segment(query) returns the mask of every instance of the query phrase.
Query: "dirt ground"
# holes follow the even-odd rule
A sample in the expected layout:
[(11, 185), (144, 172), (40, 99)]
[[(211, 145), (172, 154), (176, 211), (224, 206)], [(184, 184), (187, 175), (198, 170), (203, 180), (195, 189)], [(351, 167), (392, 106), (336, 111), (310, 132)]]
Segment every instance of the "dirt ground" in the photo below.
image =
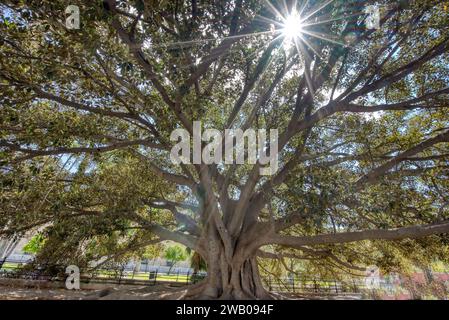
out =
[[(165, 284), (150, 286), (130, 286), (126, 288), (121, 287), (117, 288), (112, 287), (100, 290), (76, 290), (56, 289), (16, 286), (10, 286), (0, 285), (0, 300), (174, 300), (183, 299), (188, 287), (175, 287)], [(282, 296), (276, 295), (282, 299), (305, 300), (311, 299), (316, 300), (358, 300), (362, 298), (358, 295), (322, 296), (307, 296), (291, 295), (287, 294)]]
[(167, 285), (132, 287), (126, 289), (110, 288), (99, 290), (73, 290), (59, 289), (37, 288), (10, 286), (0, 286), (0, 300), (98, 300), (148, 300), (163, 299), (172, 300), (181, 299), (187, 288), (174, 288)]

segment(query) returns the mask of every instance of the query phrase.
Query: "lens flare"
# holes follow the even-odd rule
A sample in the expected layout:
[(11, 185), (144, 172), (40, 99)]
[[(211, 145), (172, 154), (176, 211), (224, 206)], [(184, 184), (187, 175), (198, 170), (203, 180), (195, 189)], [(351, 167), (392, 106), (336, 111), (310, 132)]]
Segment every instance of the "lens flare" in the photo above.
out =
[(291, 39), (293, 39), (301, 36), (303, 32), (303, 27), (304, 27), (300, 16), (297, 13), (293, 13), (291, 14), (285, 18), (285, 23), (284, 21), (282, 32), (286, 38)]

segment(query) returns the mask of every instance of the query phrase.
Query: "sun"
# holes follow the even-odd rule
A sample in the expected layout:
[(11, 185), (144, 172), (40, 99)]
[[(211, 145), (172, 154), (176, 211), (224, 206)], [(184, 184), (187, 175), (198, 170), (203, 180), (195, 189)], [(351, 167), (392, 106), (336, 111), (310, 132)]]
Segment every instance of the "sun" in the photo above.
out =
[(302, 36), (304, 29), (303, 30), (304, 27), (303, 22), (299, 14), (295, 12), (293, 12), (288, 16), (286, 17), (283, 23), (283, 25), (282, 32), (285, 37), (291, 40)]

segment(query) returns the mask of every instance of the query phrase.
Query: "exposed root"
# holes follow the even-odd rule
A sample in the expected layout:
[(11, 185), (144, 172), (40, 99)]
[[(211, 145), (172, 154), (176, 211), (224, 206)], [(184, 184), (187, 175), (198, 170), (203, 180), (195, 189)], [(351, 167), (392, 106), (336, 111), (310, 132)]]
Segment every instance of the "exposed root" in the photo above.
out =
[(193, 285), (190, 285), (182, 296), (180, 296), (180, 299), (191, 300), (193, 300), (198, 299), (198, 298), (204, 291), (207, 285), (207, 281), (203, 280), (202, 281)]

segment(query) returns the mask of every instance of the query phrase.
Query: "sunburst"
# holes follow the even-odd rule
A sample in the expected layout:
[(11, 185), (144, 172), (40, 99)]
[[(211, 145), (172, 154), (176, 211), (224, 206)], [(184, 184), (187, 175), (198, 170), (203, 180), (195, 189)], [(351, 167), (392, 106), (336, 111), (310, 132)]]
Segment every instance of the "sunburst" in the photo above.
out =
[[(237, 35), (221, 38), (200, 39), (187, 41), (161, 44), (162, 47), (171, 47), (176, 46), (187, 47), (209, 42), (216, 42), (231, 38), (249, 38), (273, 34), (274, 37), (262, 47), (266, 48), (270, 43), (282, 39), (283, 47), (288, 50), (296, 48), (297, 53), (305, 59), (310, 61), (314, 60), (313, 55), (323, 60), (323, 58), (316, 47), (314, 47), (314, 39), (327, 42), (331, 45), (347, 46), (347, 44), (341, 41), (338, 36), (330, 34), (324, 34), (316, 31), (316, 26), (328, 24), (357, 16), (365, 13), (359, 13), (347, 15), (343, 13), (341, 16), (330, 19), (324, 15), (319, 14), (336, 0), (330, 0), (314, 6), (310, 6), (310, 0), (304, 0), (299, 3), (300, 0), (294, 0), (289, 7), (284, 0), (280, 0), (274, 5), (274, 1), (264, 0), (266, 5), (275, 17), (275, 20), (262, 16), (257, 16), (257, 18), (271, 25), (271, 30), (257, 32)], [(158, 45), (153, 45), (150, 47), (155, 47)], [(308, 89), (312, 89), (310, 85)]]
[[(303, 1), (301, 6), (295, 1), (290, 10), (283, 0), (284, 9), (280, 10), (271, 2), (269, 0), (265, 0), (268, 7), (277, 17), (277, 21), (268, 18), (260, 17), (260, 18), (277, 26), (277, 37), (284, 37), (287, 45), (287, 41), (301, 42), (315, 52), (315, 50), (306, 39), (306, 35), (310, 37), (326, 41), (333, 44), (345, 46), (343, 42), (338, 41), (334, 35), (327, 35), (315, 32), (311, 29), (316, 26), (330, 23), (347, 18), (347, 16), (344, 16), (333, 19), (320, 19), (319, 13), (335, 1), (336, 0), (329, 0), (322, 4), (308, 10), (309, 0)], [(297, 52), (303, 54), (305, 52)]]
[(295, 11), (285, 18), (285, 22), (283, 23), (282, 34), (289, 40), (293, 40), (302, 36), (304, 30), (304, 26), (300, 16), (296, 11)]
[[(361, 15), (360, 14), (344, 15), (331, 19), (319, 14), (336, 0), (329, 0), (313, 7), (309, 6), (309, 0), (305, 0), (299, 5), (297, 0), (289, 7), (284, 0), (280, 0), (277, 6), (273, 4), (270, 0), (265, 0), (266, 5), (277, 19), (275, 20), (265, 17), (258, 17), (261, 19), (275, 26), (275, 38), (271, 41), (275, 41), (282, 37), (283, 39), (283, 45), (286, 50), (290, 50), (290, 48), (296, 48), (298, 54), (302, 56), (304, 60), (310, 62), (314, 60), (313, 55), (324, 61), (319, 51), (313, 44), (313, 39), (324, 41), (331, 45), (348, 46), (340, 40), (338, 36), (330, 34), (324, 34), (313, 30), (318, 26), (328, 24), (348, 18)], [(313, 94), (313, 88), (311, 82), (311, 75), (306, 73), (306, 81), (309, 89)], [(277, 8), (282, 6), (282, 9)]]

